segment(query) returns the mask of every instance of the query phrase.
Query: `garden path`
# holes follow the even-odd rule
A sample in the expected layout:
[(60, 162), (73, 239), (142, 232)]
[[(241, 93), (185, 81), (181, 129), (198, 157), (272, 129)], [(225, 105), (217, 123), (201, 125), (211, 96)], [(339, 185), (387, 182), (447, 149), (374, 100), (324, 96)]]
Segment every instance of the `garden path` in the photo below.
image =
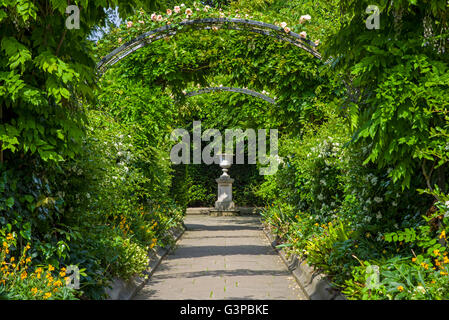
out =
[(185, 222), (187, 230), (178, 242), (177, 246), (162, 262), (153, 275), (148, 283), (137, 295), (134, 299), (171, 299), (175, 300), (188, 299), (200, 300), (213, 299), (264, 299), (305, 300), (306, 298), (286, 267), (263, 233), (262, 226), (258, 217), (251, 216), (229, 217), (215, 217), (200, 215), (186, 217)]

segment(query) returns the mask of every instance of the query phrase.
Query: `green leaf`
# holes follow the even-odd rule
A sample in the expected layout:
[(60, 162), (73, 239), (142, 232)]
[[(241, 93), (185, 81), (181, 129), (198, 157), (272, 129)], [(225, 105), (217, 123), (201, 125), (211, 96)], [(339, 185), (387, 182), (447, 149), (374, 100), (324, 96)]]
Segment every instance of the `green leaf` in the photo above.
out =
[(13, 197), (9, 197), (6, 201), (6, 203), (7, 207), (12, 208), (15, 202)]

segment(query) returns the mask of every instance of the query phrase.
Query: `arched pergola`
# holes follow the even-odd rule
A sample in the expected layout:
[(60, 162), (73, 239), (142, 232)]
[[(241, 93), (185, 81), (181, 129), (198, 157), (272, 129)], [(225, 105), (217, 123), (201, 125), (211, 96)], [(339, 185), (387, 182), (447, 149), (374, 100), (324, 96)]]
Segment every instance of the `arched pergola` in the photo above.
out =
[(299, 34), (292, 32), (286, 33), (283, 28), (275, 25), (253, 20), (230, 18), (206, 18), (200, 19), (184, 20), (178, 23), (169, 24), (162, 27), (151, 30), (127, 42), (121, 46), (115, 49), (97, 63), (97, 70), (100, 76), (111, 66), (118, 62), (137, 50), (156, 41), (169, 36), (173, 36), (180, 32), (185, 32), (188, 26), (199, 30), (210, 30), (216, 27), (231, 30), (248, 31), (275, 38), (279, 40), (288, 42), (302, 49), (311, 54), (316, 58), (321, 59), (320, 53), (315, 49), (317, 45), (311, 41), (303, 38)]
[(261, 93), (251, 90), (245, 88), (227, 87), (207, 87), (209, 88), (205, 88), (195, 91), (188, 92), (184, 95), (187, 97), (191, 97), (203, 94), (220, 91), (226, 91), (231, 92), (240, 93), (253, 96), (264, 100), (274, 105), (276, 104), (276, 100), (272, 98), (262, 93)]

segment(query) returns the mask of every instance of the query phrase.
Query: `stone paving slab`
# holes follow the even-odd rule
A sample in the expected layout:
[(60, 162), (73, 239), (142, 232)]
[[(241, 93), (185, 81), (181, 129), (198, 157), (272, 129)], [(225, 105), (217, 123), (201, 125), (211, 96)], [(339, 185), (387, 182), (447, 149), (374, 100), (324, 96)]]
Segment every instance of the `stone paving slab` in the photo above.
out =
[(185, 223), (187, 230), (178, 242), (176, 248), (162, 262), (149, 281), (137, 295), (134, 299), (170, 299), (175, 300), (192, 299), (196, 300), (219, 299), (248, 299), (305, 300), (306, 298), (277, 253), (272, 247), (264, 234), (258, 217), (230, 217), (186, 216)]

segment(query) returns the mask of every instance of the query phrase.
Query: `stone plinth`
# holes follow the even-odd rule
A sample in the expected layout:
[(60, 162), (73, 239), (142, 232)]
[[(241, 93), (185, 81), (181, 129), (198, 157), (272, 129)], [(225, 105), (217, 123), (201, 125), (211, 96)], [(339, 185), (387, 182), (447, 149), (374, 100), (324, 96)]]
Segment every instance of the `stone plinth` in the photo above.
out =
[(227, 175), (223, 175), (215, 181), (218, 183), (218, 199), (215, 203), (215, 209), (218, 210), (224, 211), (229, 210), (233, 210), (235, 209), (235, 205), (233, 201), (232, 200), (232, 184), (234, 180)]
[(223, 174), (220, 178), (216, 179), (218, 186), (218, 199), (215, 203), (215, 208), (210, 210), (210, 215), (215, 216), (231, 216), (238, 215), (239, 211), (240, 210), (236, 210), (235, 204), (232, 200), (232, 184), (234, 179), (230, 178), (228, 174)]

